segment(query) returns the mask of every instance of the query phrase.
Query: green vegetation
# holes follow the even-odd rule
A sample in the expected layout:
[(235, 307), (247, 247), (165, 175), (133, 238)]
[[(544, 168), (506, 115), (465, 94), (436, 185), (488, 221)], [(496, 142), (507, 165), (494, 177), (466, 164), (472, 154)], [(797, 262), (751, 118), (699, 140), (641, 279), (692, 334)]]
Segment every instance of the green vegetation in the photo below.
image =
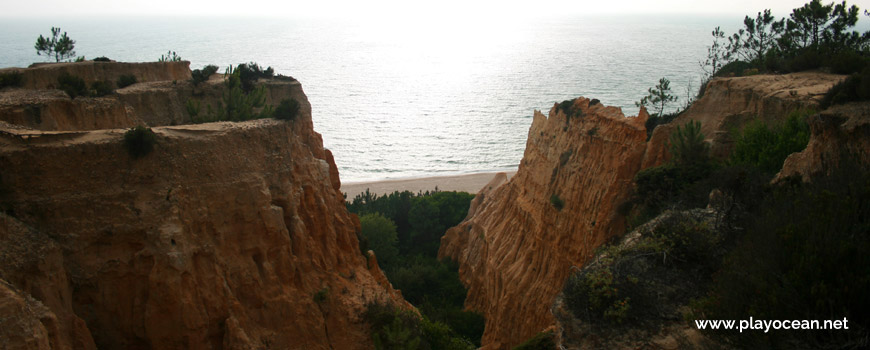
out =
[(59, 89), (63, 90), (71, 99), (73, 99), (79, 96), (88, 96), (89, 94), (86, 83), (81, 77), (73, 76), (65, 72), (58, 77)]
[(865, 169), (855, 168), (858, 163), (847, 158), (837, 172), (808, 184), (796, 179), (780, 183), (754, 199), (756, 203), (744, 202), (747, 207), (745, 220), (740, 220), (746, 231), (739, 232), (737, 245), (723, 260), (723, 266), (713, 277), (713, 283), (708, 293), (693, 304), (698, 318), (725, 319), (752, 316), (758, 319), (848, 319), (849, 331), (769, 332), (752, 332), (740, 334), (721, 334), (742, 348), (859, 348), (865, 343), (870, 323), (870, 301), (865, 297), (870, 284), (870, 257), (866, 253), (870, 246), (870, 176)]
[(299, 103), (295, 99), (291, 98), (292, 99), (283, 99), (279, 104), (274, 110), (273, 114), (274, 118), (282, 120), (295, 120), (299, 113), (300, 107)]
[[(225, 79), (226, 89), (223, 95), (221, 103), (214, 111), (209, 104), (207, 111), (204, 115), (200, 115), (198, 107), (195, 114), (191, 112), (191, 118), (194, 123), (200, 123), (222, 121), (244, 121), (271, 117), (273, 112), (271, 106), (265, 104), (266, 91), (264, 86), (260, 86), (246, 91), (243, 87), (243, 81), (241, 77), (244, 71), (252, 69), (245, 64), (240, 64), (238, 69), (228, 68), (225, 74)], [(188, 102), (188, 113), (193, 110), (190, 108), (191, 102)]]
[(201, 69), (196, 69), (192, 71), (192, 82), (194, 86), (198, 86), (199, 84), (208, 80), (210, 76), (217, 72), (218, 68), (216, 65), (208, 65)]
[(137, 126), (127, 131), (124, 136), (124, 145), (131, 157), (135, 159), (143, 157), (152, 152), (156, 141), (156, 135), (151, 129), (143, 126)]
[(23, 74), (18, 71), (10, 71), (12, 72), (0, 73), (0, 89), (7, 87), (20, 87), (23, 83)]
[(100, 56), (93, 59), (92, 61), (99, 62), (111, 62), (111, 58), (110, 60), (109, 58), (104, 56)]
[(561, 210), (564, 206), (564, 202), (557, 194), (553, 194), (550, 198), (550, 202), (551, 204), (556, 210), (561, 211)]
[(709, 46), (707, 59), (700, 63), (709, 76), (742, 75), (764, 72), (793, 72), (828, 67), (835, 73), (846, 74), (859, 72), (867, 66), (870, 41), (870, 31), (863, 34), (850, 30), (857, 24), (859, 12), (858, 6), (849, 6), (845, 2), (824, 4), (819, 0), (813, 0), (803, 6), (792, 11), (788, 18), (776, 19), (768, 9), (758, 13), (754, 18), (747, 15), (744, 19), (744, 26), (736, 33), (728, 37), (728, 46), (723, 46), (725, 36), (718, 27), (713, 31), (713, 44)]
[(767, 174), (774, 174), (780, 170), (786, 158), (791, 154), (805, 149), (809, 140), (810, 132), (806, 119), (815, 112), (812, 111), (793, 111), (783, 123), (770, 125), (759, 120), (746, 125), (741, 133), (737, 138), (730, 159), (732, 164), (749, 166), (754, 167)]
[(376, 252), (379, 264), (385, 266), (394, 264), (399, 251), (397, 247), (398, 239), (395, 224), (389, 219), (385, 218), (382, 214), (376, 212), (360, 216), (361, 230), (361, 234), (367, 243), (367, 247)]
[(119, 76), (119, 77), (116, 84), (118, 88), (124, 88), (133, 84), (137, 83), (137, 79), (134, 75), (130, 74), (126, 74)]
[(329, 289), (328, 287), (324, 287), (313, 295), (313, 299), (316, 303), (320, 304), (324, 303), (327, 299), (329, 295)]
[(161, 56), (158, 60), (158, 62), (179, 62), (183, 59), (178, 55), (177, 55), (175, 51), (167, 51), (167, 54)]
[(517, 346), (511, 349), (514, 350), (553, 350), (557, 349), (555, 342), (554, 335), (552, 332), (541, 332)]
[[(467, 214), (472, 195), (461, 192), (430, 192), (414, 194), (406, 191), (379, 196), (367, 192), (357, 196), (347, 204), (349, 210), (361, 216), (362, 231), (360, 237), (361, 250), (372, 249), (378, 258), (380, 266), (395, 288), (402, 290), (403, 296), (420, 310), (426, 320), (443, 325), (441, 333), (448, 332), (479, 345), (484, 323), (483, 317), (476, 313), (463, 311), (466, 290), (459, 280), (457, 263), (448, 260), (438, 261), (437, 256), (440, 240), (447, 229), (458, 224)], [(393, 229), (397, 238), (393, 241)]]
[(653, 114), (660, 117), (663, 116), (667, 104), (676, 101), (678, 97), (671, 95), (670, 81), (663, 77), (655, 87), (648, 89), (648, 95), (644, 97), (638, 102), (635, 103), (637, 107), (644, 107), (648, 105), (652, 106), (657, 111)]
[(831, 88), (825, 95), (820, 103), (820, 108), (825, 109), (833, 105), (841, 104), (850, 102), (870, 100), (870, 66), (859, 73), (854, 74), (850, 76), (844, 81)]
[(400, 309), (392, 305), (380, 303), (370, 303), (367, 307), (364, 318), (371, 328), (372, 338), (376, 349), (381, 350), (406, 349), (413, 350), (425, 349), (464, 350), (473, 350), (475, 346), (455, 333), (450, 327), (443, 323), (431, 320), (424, 315), (420, 316), (410, 311)]
[(50, 38), (46, 38), (41, 35), (38, 38), (34, 46), (38, 55), (45, 54), (49, 59), (54, 58), (58, 62), (70, 58), (75, 57), (75, 51), (73, 51), (75, 46), (75, 41), (69, 38), (65, 31), (61, 36), (60, 31), (62, 30), (58, 27), (52, 27), (51, 30), (52, 34)]
[(91, 84), (90, 92), (91, 96), (100, 97), (108, 95), (114, 93), (112, 83), (107, 81), (96, 81)]
[(669, 142), (669, 148), (673, 163), (679, 166), (687, 167), (696, 166), (706, 167), (710, 161), (709, 150), (709, 145), (705, 140), (703, 133), (701, 133), (701, 124), (697, 121), (691, 121), (681, 126), (677, 126), (676, 130), (670, 135)]
[(263, 70), (256, 62), (251, 62), (246, 64), (245, 63), (237, 65), (236, 71), (240, 79), (242, 90), (247, 93), (252, 92), (255, 88), (255, 83), (262, 78), (270, 78), (274, 76), (274, 71), (271, 66)]

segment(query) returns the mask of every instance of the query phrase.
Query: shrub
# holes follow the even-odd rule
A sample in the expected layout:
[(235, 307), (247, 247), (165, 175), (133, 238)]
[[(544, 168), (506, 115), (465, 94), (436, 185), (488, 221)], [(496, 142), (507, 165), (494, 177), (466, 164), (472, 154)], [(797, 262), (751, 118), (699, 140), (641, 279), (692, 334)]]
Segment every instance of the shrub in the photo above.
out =
[(137, 79), (134, 75), (130, 74), (124, 74), (126, 75), (122, 75), (118, 78), (117, 85), (118, 88), (124, 88), (133, 84), (137, 83)]
[(65, 72), (58, 77), (59, 88), (65, 92), (73, 99), (79, 96), (88, 96), (88, 91), (87, 86), (85, 82), (82, 78), (70, 75), (70, 74)]
[(329, 289), (328, 287), (324, 287), (313, 295), (313, 299), (316, 303), (321, 304), (327, 300), (329, 293)]
[(552, 196), (551, 194), (550, 201), (551, 205), (559, 211), (561, 211), (564, 206), (564, 202), (557, 194), (553, 194)]
[(754, 67), (749, 63), (744, 61), (737, 60), (728, 63), (721, 67), (722, 68), (714, 75), (718, 77), (739, 76), (744, 75), (744, 72)]
[(369, 303), (363, 315), (364, 320), (369, 324), (373, 341), (376, 349), (380, 350), (399, 349), (415, 350), (420, 349), (470, 350), (475, 348), (472, 344), (453, 333), (450, 328), (439, 322), (433, 322), (425, 317), (420, 317), (409, 311), (404, 311), (390, 304), (378, 303)]
[(156, 135), (151, 129), (143, 126), (137, 126), (127, 131), (124, 136), (124, 145), (131, 157), (135, 159), (143, 157), (153, 151), (154, 145), (156, 142)]
[(839, 164), (847, 166), (808, 184), (799, 181), (782, 181), (759, 199), (758, 209), (741, 224), (745, 229), (736, 246), (725, 258), (722, 268), (715, 274), (710, 292), (694, 306), (697, 313), (708, 319), (736, 319), (750, 315), (758, 319), (849, 319), (849, 329), (833, 332), (749, 332), (728, 334), (739, 348), (861, 348), (866, 342), (867, 329), (870, 324), (870, 303), (865, 295), (870, 286), (870, 235), (870, 177), (864, 170), (852, 168), (858, 160), (850, 159)]
[(554, 338), (554, 334), (551, 332), (541, 332), (517, 346), (511, 350), (553, 350), (557, 349)]
[(158, 62), (178, 62), (182, 60), (180, 56), (175, 53), (177, 52), (169, 50), (166, 55), (161, 55), (161, 56), (158, 60)]
[(201, 69), (196, 69), (192, 71), (192, 83), (196, 86), (203, 82), (208, 81), (210, 76), (217, 72), (218, 68), (216, 65), (208, 65)]
[(23, 74), (18, 71), (13, 71), (5, 73), (0, 73), (0, 89), (7, 87), (20, 87), (23, 82)]
[(669, 139), (669, 149), (672, 157), (671, 161), (676, 164), (684, 166), (699, 165), (706, 165), (709, 161), (709, 146), (704, 139), (704, 135), (701, 132), (701, 124), (697, 121), (690, 121), (682, 126), (678, 126)]
[(104, 56), (100, 56), (93, 59), (93, 61), (98, 62), (111, 62), (111, 59), (108, 58)]
[(254, 89), (256, 81), (261, 78), (271, 78), (274, 74), (274, 70), (270, 67), (263, 69), (255, 62), (251, 62), (246, 64), (244, 63), (237, 66), (235, 71), (238, 72), (242, 88), (246, 92), (250, 92)]
[(91, 84), (91, 95), (96, 97), (100, 97), (108, 95), (113, 93), (113, 88), (111, 83), (107, 81), (96, 81)]
[(805, 149), (810, 137), (810, 130), (805, 118), (814, 113), (811, 111), (793, 111), (781, 125), (769, 125), (761, 121), (757, 121), (747, 125), (737, 139), (730, 159), (733, 164), (739, 164), (753, 166), (766, 173), (774, 174), (780, 170), (786, 158), (791, 154)]
[(868, 59), (865, 57), (854, 51), (849, 50), (837, 53), (830, 58), (830, 65), (832, 73), (841, 74), (849, 74), (858, 73), (868, 66)]
[(398, 241), (395, 224), (390, 220), (379, 213), (371, 213), (360, 216), (361, 234), (365, 239), (369, 248), (374, 251), (380, 264), (387, 266), (391, 265), (398, 254), (397, 245)]
[(870, 99), (870, 68), (866, 68), (859, 74), (854, 74), (850, 76), (844, 81), (834, 86), (828, 91), (820, 102), (820, 108), (825, 109), (834, 105), (857, 101), (862, 101)]
[(299, 113), (300, 107), (299, 103), (294, 99), (283, 99), (279, 104), (273, 111), (273, 117), (277, 119), (284, 120), (295, 120)]

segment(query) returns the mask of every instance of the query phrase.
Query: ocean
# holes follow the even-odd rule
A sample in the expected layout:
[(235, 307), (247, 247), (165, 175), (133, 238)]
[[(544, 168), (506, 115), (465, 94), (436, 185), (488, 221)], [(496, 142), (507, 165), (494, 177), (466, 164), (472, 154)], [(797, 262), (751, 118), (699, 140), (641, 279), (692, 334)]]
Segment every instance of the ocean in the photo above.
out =
[(46, 60), (33, 49), (36, 36), (49, 34), (50, 26), (60, 26), (76, 43), (76, 54), (91, 59), (102, 55), (118, 61), (154, 61), (171, 50), (190, 62), (193, 69), (212, 64), (222, 66), (253, 61), (299, 79), (312, 105), (314, 126), (334, 154), (343, 182), (350, 182), (495, 171), (515, 170), (521, 160), (534, 110), (546, 112), (557, 102), (581, 96), (600, 99), (603, 104), (621, 107), (627, 117), (638, 114), (635, 105), (662, 76), (668, 78), (679, 106), (696, 93), (703, 74), (698, 62), (705, 57), (713, 28), (718, 25), (731, 34), (742, 22), (742, 16), (560, 16), (523, 20), (492, 19), (483, 14), (460, 21), (433, 19), (358, 20), (203, 17), (143, 18), (13, 19), (0, 22), (0, 67), (23, 67)]

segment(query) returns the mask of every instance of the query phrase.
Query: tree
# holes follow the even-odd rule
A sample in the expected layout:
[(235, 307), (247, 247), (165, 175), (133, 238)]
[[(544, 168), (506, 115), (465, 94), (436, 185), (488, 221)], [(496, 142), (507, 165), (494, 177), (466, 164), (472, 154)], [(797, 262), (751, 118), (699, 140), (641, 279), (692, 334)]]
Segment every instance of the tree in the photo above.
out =
[(706, 60), (702, 62), (699, 62), (701, 67), (708, 76), (714, 76), (722, 66), (731, 60), (732, 52), (727, 49), (723, 42), (719, 41), (725, 38), (725, 34), (718, 26), (712, 31), (713, 41), (712, 45), (707, 48), (708, 54)]
[(398, 254), (397, 243), (398, 241), (396, 229), (396, 225), (389, 219), (378, 213), (373, 213), (360, 216), (361, 231), (361, 235), (367, 239), (369, 248), (374, 251), (379, 261), (382, 268), (392, 263)]
[(728, 47), (732, 53), (747, 62), (760, 64), (764, 56), (769, 49), (773, 48), (779, 35), (783, 32), (785, 26), (784, 19), (777, 21), (768, 8), (762, 12), (758, 13), (756, 18), (744, 17), (744, 26), (746, 28), (741, 29), (730, 38)]
[(52, 27), (51, 29), (52, 35), (50, 39), (44, 37), (40, 35), (36, 42), (35, 47), (38, 55), (42, 55), (43, 53), (50, 58), (54, 56), (56, 62), (76, 56), (74, 50), (75, 41), (69, 38), (65, 31), (61, 36), (60, 31), (62, 30), (58, 27)]
[(669, 138), (670, 143), (669, 147), (673, 162), (680, 166), (703, 165), (707, 163), (709, 159), (709, 146), (704, 139), (704, 136), (701, 132), (701, 123), (697, 121), (691, 121), (681, 127), (679, 125)]
[(669, 87), (670, 81), (664, 77), (660, 79), (658, 84), (653, 88), (648, 88), (648, 95), (642, 98), (641, 101), (634, 103), (639, 107), (650, 105), (657, 109), (657, 113), (654, 115), (661, 117), (668, 103), (676, 101), (679, 98), (670, 94), (671, 88)]
[(786, 41), (796, 49), (812, 49), (818, 52), (823, 47), (828, 50), (836, 51), (845, 47), (855, 46), (860, 40), (860, 35), (856, 32), (845, 32), (849, 28), (854, 27), (858, 20), (859, 9), (855, 6), (848, 7), (845, 1), (839, 4), (831, 3), (827, 5), (823, 5), (820, 0), (813, 0), (802, 7), (794, 9), (787, 23)]

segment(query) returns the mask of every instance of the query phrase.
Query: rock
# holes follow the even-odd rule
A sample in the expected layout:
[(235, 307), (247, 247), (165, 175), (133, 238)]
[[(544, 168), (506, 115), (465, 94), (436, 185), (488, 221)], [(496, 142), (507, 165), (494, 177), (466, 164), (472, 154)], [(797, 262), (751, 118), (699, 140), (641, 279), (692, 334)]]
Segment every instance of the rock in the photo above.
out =
[[(13, 312), (27, 316), (20, 332), (40, 346), (46, 336), (53, 348), (258, 349), (372, 349), (367, 324), (360, 318), (367, 302), (391, 302), (410, 308), (389, 285), (374, 261), (367, 263), (358, 245), (359, 222), (345, 208), (335, 164), (312, 125), (310, 105), (298, 83), (283, 82), (270, 90), (271, 98), (290, 95), (300, 100), (300, 115), (294, 122), (264, 119), (245, 122), (153, 127), (157, 140), (152, 153), (138, 159), (131, 158), (123, 145), (123, 129), (42, 132), (20, 128), (0, 129), (1, 208), (10, 214), (5, 218), (24, 228), (8, 233), (0, 229), (0, 276), (14, 288), (3, 289), (0, 302)], [(1, 334), (0, 344), (16, 340), (12, 335)]]
[(804, 151), (792, 154), (785, 161), (783, 167), (774, 180), (776, 182), (790, 176), (798, 176), (804, 181), (812, 181), (814, 177), (830, 175), (836, 169), (846, 166), (846, 172), (861, 170), (865, 171), (870, 170), (870, 116), (870, 102), (860, 102), (835, 106), (809, 119), (811, 134), (809, 143)]
[[(624, 219), (616, 214), (617, 208), (631, 193), (631, 180), (640, 167), (646, 145), (645, 123), (648, 116), (643, 109), (638, 117), (626, 118), (618, 108), (595, 104), (582, 97), (573, 102), (571, 109), (574, 115), (570, 118), (556, 105), (546, 117), (536, 110), (525, 153), (518, 172), (504, 185), (487, 186), (477, 195), (465, 220), (447, 232), (442, 241), (439, 257), (449, 257), (460, 263), (460, 278), (469, 288), (466, 306), (483, 313), (487, 321), (483, 342), (485, 349), (509, 349), (553, 324), (550, 306), (573, 266), (582, 266), (598, 246), (613, 236), (624, 233)], [(564, 207), (558, 211), (551, 202), (553, 194), (564, 202)]]
[(668, 148), (668, 139), (676, 127), (691, 121), (700, 121), (702, 133), (711, 144), (711, 152), (714, 157), (724, 158), (729, 155), (732, 148), (731, 132), (756, 119), (771, 121), (784, 120), (792, 110), (818, 108), (818, 103), (826, 92), (834, 85), (844, 80), (847, 76), (813, 72), (801, 72), (782, 75), (758, 75), (729, 78), (715, 78), (708, 83), (703, 97), (693, 103), (690, 108), (669, 123), (656, 127), (651, 137), (642, 168), (646, 168), (661, 165), (669, 159)]

